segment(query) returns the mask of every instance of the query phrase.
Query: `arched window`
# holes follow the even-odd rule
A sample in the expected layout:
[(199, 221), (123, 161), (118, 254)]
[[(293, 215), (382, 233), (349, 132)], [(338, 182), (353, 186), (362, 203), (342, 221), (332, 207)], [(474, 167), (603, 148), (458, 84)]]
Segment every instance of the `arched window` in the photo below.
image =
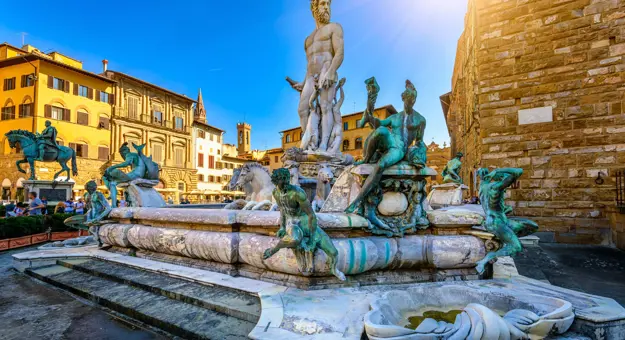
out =
[(345, 151), (349, 149), (349, 140), (344, 140), (343, 143), (342, 147), (343, 151)]
[(77, 124), (84, 125), (89, 125), (89, 115), (87, 111), (83, 109), (78, 109), (77, 112)]
[(357, 139), (356, 137), (355, 144), (355, 149), (362, 149), (363, 146), (362, 137), (358, 137)]
[(251, 143), (249, 141), (249, 132), (246, 132), (246, 144), (247, 144)]
[(239, 144), (243, 144), (243, 133), (241, 130), (239, 133)]

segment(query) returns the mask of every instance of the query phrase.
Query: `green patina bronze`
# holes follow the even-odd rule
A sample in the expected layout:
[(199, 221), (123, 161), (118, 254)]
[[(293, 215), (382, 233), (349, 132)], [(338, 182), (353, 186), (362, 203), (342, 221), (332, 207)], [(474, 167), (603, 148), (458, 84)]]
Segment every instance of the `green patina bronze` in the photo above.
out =
[(486, 265), (492, 260), (502, 256), (512, 256), (523, 249), (518, 237), (527, 236), (537, 231), (538, 225), (533, 221), (527, 219), (510, 217), (506, 215), (511, 210), (504, 203), (505, 190), (517, 180), (522, 174), (524, 170), (517, 168), (499, 168), (490, 172), (486, 169), (482, 168), (477, 171), (480, 178), (479, 197), (486, 216), (485, 220), (483, 224), (487, 231), (493, 233), (500, 242), (502, 242), (502, 246), (499, 250), (489, 252), (482, 260), (478, 261), (476, 268), (479, 273), (483, 273)]
[[(128, 143), (123, 143), (119, 150), (120, 154), (124, 160), (122, 163), (111, 166), (105, 170), (102, 180), (109, 190), (112, 203), (112, 207), (116, 207), (117, 203), (117, 185), (121, 183), (128, 183), (134, 180), (141, 179), (152, 181), (157, 184), (159, 173), (159, 165), (153, 161), (151, 157), (145, 156), (142, 151), (146, 144), (138, 145), (132, 144), (137, 151), (136, 153), (131, 152)], [(131, 171), (126, 173), (118, 169), (130, 167)]]
[(84, 196), (87, 210), (87, 213), (83, 215), (75, 215), (68, 218), (64, 221), (65, 224), (71, 227), (78, 229), (89, 230), (101, 246), (101, 243), (98, 234), (100, 224), (109, 214), (111, 210), (111, 207), (103, 194), (97, 190), (97, 183), (92, 180), (85, 184), (85, 188), (87, 192)]
[[(368, 163), (373, 165), (373, 170), (362, 185), (362, 190), (346, 210), (350, 214), (359, 209), (363, 201), (379, 183), (385, 170), (403, 160), (419, 168), (425, 167), (427, 150), (423, 140), (426, 123), (425, 118), (413, 109), (417, 96), (417, 92), (414, 86), (410, 81), (406, 80), (405, 90), (402, 94), (402, 100), (404, 104), (404, 110), (385, 119), (381, 120), (373, 116), (375, 105), (380, 88), (373, 76), (365, 81), (368, 94), (367, 106), (362, 118), (358, 123), (358, 127), (363, 127), (366, 122), (375, 130), (366, 138), (363, 153), (363, 160), (357, 164)], [(412, 143), (416, 145), (411, 147)]]
[(444, 183), (450, 183), (463, 184), (462, 178), (460, 176), (461, 168), (462, 166), (461, 159), (463, 156), (463, 152), (458, 152), (455, 158), (451, 159), (446, 165), (442, 172), (443, 180)]
[(273, 192), (273, 196), (280, 210), (280, 227), (276, 236), (281, 239), (275, 247), (266, 249), (263, 255), (263, 259), (268, 259), (281, 249), (288, 248), (293, 250), (301, 273), (306, 276), (312, 275), (314, 270), (314, 254), (317, 249), (324, 251), (328, 258), (328, 263), (331, 273), (341, 280), (345, 281), (345, 276), (337, 267), (337, 260), (338, 252), (330, 238), (318, 225), (316, 216), (304, 190), (298, 186), (290, 185), (290, 172), (284, 168), (273, 170), (271, 178), (272, 182), (276, 186)]
[[(17, 148), (19, 143), (24, 158), (16, 162), (17, 170), (23, 173), (27, 172), (19, 166), (24, 163), (28, 163), (30, 167), (30, 180), (35, 180), (36, 176), (34, 164), (35, 161), (52, 162), (58, 162), (62, 169), (54, 174), (54, 180), (62, 173), (66, 171), (66, 176), (65, 181), (69, 181), (72, 174), (77, 175), (76, 151), (69, 147), (60, 145), (56, 142), (57, 132), (56, 128), (52, 126), (50, 121), (46, 120), (45, 125), (46, 127), (41, 134), (37, 133), (35, 134), (26, 130), (13, 130), (9, 131), (5, 134), (11, 148)], [(70, 175), (70, 169), (66, 164), (71, 159), (72, 171)]]

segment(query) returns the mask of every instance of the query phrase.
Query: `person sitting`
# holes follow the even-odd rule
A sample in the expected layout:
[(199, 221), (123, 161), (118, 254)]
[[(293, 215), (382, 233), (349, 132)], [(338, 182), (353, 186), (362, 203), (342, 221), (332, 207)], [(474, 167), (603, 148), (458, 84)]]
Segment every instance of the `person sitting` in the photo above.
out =
[(12, 212), (8, 213), (8, 217), (15, 217), (24, 216), (25, 212), (24, 205), (22, 202), (19, 202), (13, 210)]
[(14, 211), (15, 207), (16, 209), (15, 201), (10, 201), (9, 203), (5, 205), (5, 217), (9, 217), (9, 213)]

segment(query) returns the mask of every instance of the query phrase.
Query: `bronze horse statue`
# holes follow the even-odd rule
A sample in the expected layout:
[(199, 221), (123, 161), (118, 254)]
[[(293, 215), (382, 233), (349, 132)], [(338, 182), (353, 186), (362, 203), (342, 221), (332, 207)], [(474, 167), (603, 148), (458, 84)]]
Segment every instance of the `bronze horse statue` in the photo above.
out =
[[(25, 173), (27, 172), (19, 166), (24, 163), (28, 163), (30, 167), (30, 176), (29, 180), (36, 180), (34, 162), (39, 155), (36, 135), (29, 131), (25, 130), (11, 130), (5, 134), (9, 142), (10, 148), (15, 148), (19, 142), (24, 158), (16, 162), (16, 166), (20, 172)], [(58, 162), (62, 169), (54, 174), (54, 180), (62, 173), (66, 170), (67, 174), (65, 181), (69, 181), (70, 177), (70, 169), (66, 164), (71, 158), (72, 173), (75, 177), (78, 173), (77, 168), (75, 150), (69, 147), (59, 145), (57, 149), (46, 145), (43, 160), (45, 162)]]

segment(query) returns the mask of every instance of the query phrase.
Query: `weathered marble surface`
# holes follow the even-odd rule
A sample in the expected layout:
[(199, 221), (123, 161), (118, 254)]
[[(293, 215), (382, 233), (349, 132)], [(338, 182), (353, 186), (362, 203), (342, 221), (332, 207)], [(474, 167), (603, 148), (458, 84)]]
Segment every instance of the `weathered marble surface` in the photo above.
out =
[(388, 192), (383, 195), (382, 200), (378, 206), (379, 213), (385, 216), (396, 216), (401, 214), (408, 209), (408, 200), (405, 194), (398, 192)]
[[(110, 245), (210, 261), (229, 264), (244, 263), (259, 268), (287, 274), (300, 275), (293, 252), (283, 249), (267, 260), (262, 260), (262, 251), (273, 246), (280, 240), (275, 237), (242, 232), (218, 232), (155, 227), (138, 224), (129, 225), (111, 224), (100, 227), (100, 236), (105, 243)], [(349, 276), (373, 270), (383, 270), (433, 268), (444, 269), (470, 268), (486, 254), (483, 241), (476, 237), (468, 235), (448, 236), (413, 235), (402, 238), (369, 237), (335, 238), (333, 242), (338, 251), (338, 268)], [(329, 269), (326, 265), (326, 254), (318, 250), (315, 254), (315, 273), (321, 276), (329, 276)]]
[(447, 210), (431, 210), (427, 211), (427, 215), (428, 219), (433, 226), (441, 228), (452, 228), (465, 227), (478, 226), (482, 224), (484, 220), (484, 216), (483, 215), (468, 209), (464, 209), (458, 208), (459, 209)]
[[(563, 334), (570, 328), (574, 320), (573, 308), (571, 303), (561, 299), (539, 295), (509, 292), (495, 294), (486, 290), (479, 290), (464, 286), (450, 286), (426, 289), (422, 286), (413, 286), (404, 290), (396, 290), (385, 293), (381, 299), (374, 300), (371, 304), (372, 310), (365, 315), (365, 329), (370, 339), (388, 339), (405, 340), (434, 338), (439, 339), (479, 339), (483, 340), (498, 339), (524, 339), (530, 337), (534, 339), (542, 339), (549, 335)], [(423, 321), (414, 330), (403, 327), (408, 323), (408, 317), (422, 314), (429, 310), (445, 311), (458, 308), (465, 305), (462, 313), (457, 316), (454, 324), (428, 318)], [(502, 318), (498, 313), (506, 313)], [(478, 300), (481, 304), (473, 303)]]
[(158, 184), (158, 180), (148, 180), (140, 178), (127, 183), (121, 183), (117, 187), (125, 189), (130, 200), (131, 206), (138, 207), (154, 207), (156, 208), (165, 206), (166, 204), (161, 194), (154, 189), (154, 186)]
[(445, 183), (447, 184), (436, 185), (432, 186), (428, 198), (430, 205), (434, 207), (450, 206), (457, 206), (463, 204), (463, 191), (467, 191), (469, 187), (463, 184), (451, 183)]

